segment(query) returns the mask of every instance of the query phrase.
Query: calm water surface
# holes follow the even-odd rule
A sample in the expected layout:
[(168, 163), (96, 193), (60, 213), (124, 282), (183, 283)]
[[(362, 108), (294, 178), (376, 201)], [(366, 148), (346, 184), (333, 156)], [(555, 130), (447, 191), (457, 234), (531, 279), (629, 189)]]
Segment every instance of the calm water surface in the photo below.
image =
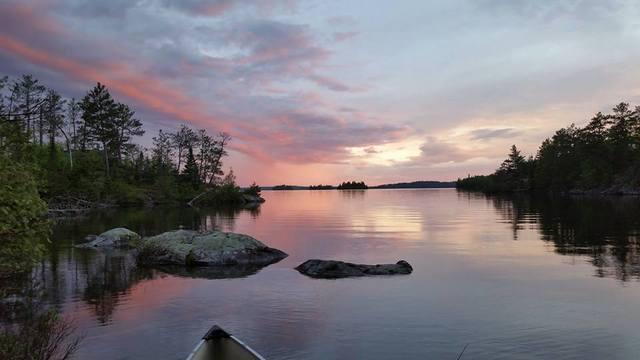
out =
[[(177, 209), (116, 210), (56, 225), (50, 257), (38, 274), (48, 290), (49, 301), (73, 318), (86, 336), (76, 358), (85, 359), (183, 359), (212, 324), (220, 324), (270, 359), (454, 359), (467, 343), (464, 359), (636, 359), (640, 357), (640, 257), (639, 253), (640, 201), (633, 199), (555, 199), (495, 198), (443, 189), (433, 190), (305, 191), (263, 192), (267, 201), (258, 211), (229, 211)], [(247, 277), (225, 279), (199, 272), (138, 269), (126, 255), (71, 248), (88, 234), (98, 233), (116, 226), (126, 226), (147, 236), (179, 227), (243, 232), (290, 254), (288, 258)], [(387, 263), (405, 259), (413, 265), (415, 273), (406, 276), (327, 280), (312, 280), (291, 269), (311, 257), (366, 263)]]

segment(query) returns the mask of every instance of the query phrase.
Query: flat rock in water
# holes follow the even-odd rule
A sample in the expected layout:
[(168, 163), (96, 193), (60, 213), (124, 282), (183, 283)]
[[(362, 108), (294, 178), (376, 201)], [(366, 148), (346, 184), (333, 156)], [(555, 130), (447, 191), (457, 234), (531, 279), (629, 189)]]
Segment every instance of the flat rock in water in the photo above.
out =
[(330, 279), (350, 277), (356, 277), (380, 275), (389, 275), (410, 274), (413, 270), (410, 264), (402, 259), (395, 264), (380, 264), (374, 265), (356, 264), (339, 261), (329, 260), (320, 260), (312, 259), (305, 262), (295, 268), (296, 270), (305, 275), (315, 278), (323, 278)]
[(216, 231), (207, 233), (202, 233), (186, 230), (176, 230), (143, 239), (138, 249), (137, 260), (141, 265), (183, 265), (206, 266), (247, 265), (265, 266), (283, 259), (289, 255), (279, 250), (269, 247), (248, 235)]
[(76, 245), (76, 247), (85, 248), (123, 248), (134, 247), (136, 242), (142, 239), (140, 235), (126, 228), (115, 228), (98, 235), (89, 235), (87, 238), (88, 242), (86, 243)]

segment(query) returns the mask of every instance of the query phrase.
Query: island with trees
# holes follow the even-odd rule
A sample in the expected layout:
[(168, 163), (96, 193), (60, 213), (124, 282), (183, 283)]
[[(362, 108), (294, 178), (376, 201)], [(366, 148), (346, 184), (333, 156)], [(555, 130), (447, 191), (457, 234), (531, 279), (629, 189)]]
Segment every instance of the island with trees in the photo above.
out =
[(493, 174), (482, 176), (471, 176), (457, 181), (457, 188), (487, 192), (505, 192), (534, 191), (557, 192), (579, 194), (640, 194), (640, 107), (630, 108), (628, 103), (619, 103), (610, 114), (597, 113), (583, 128), (573, 125), (559, 130), (550, 138), (543, 141), (538, 150), (536, 156), (524, 157), (514, 144), (508, 157)]
[(364, 181), (357, 182), (355, 181), (346, 181), (348, 182), (343, 182), (339, 185), (337, 187), (338, 190), (361, 190), (368, 189), (368, 187), (365, 183)]
[(372, 188), (379, 189), (411, 189), (434, 188), (452, 188), (456, 187), (456, 182), (434, 181), (416, 181), (412, 182), (406, 182), (387, 184), (379, 185)]

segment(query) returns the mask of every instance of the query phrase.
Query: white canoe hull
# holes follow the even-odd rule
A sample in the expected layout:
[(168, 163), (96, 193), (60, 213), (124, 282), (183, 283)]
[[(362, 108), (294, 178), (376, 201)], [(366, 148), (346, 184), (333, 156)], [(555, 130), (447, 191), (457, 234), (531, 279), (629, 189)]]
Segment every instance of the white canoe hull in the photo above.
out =
[(265, 360), (262, 356), (238, 339), (215, 325), (207, 333), (187, 358), (186, 360)]

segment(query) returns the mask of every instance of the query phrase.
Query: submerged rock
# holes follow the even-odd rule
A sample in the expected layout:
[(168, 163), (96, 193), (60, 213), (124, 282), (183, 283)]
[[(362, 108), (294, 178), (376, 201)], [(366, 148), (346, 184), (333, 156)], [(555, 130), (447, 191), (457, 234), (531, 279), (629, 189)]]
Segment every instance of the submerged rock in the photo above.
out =
[(163, 233), (156, 236), (143, 239), (138, 249), (137, 259), (139, 264), (146, 265), (183, 265), (206, 266), (245, 265), (265, 266), (283, 259), (289, 255), (279, 250), (268, 247), (259, 241), (248, 235), (216, 231), (208, 233), (202, 233), (186, 230), (178, 230)]
[(89, 241), (86, 243), (76, 245), (76, 247), (87, 248), (123, 248), (134, 247), (138, 241), (140, 241), (141, 237), (140, 235), (126, 228), (115, 228), (98, 235), (90, 235), (85, 238)]
[(257, 195), (243, 194), (242, 197), (245, 204), (257, 204), (264, 203), (265, 201), (265, 199)]
[(315, 278), (334, 278), (357, 277), (379, 275), (387, 275), (410, 274), (413, 270), (410, 264), (402, 259), (395, 264), (380, 264), (374, 265), (356, 264), (339, 261), (329, 260), (322, 260), (312, 259), (305, 262), (295, 268), (296, 270), (305, 275)]

